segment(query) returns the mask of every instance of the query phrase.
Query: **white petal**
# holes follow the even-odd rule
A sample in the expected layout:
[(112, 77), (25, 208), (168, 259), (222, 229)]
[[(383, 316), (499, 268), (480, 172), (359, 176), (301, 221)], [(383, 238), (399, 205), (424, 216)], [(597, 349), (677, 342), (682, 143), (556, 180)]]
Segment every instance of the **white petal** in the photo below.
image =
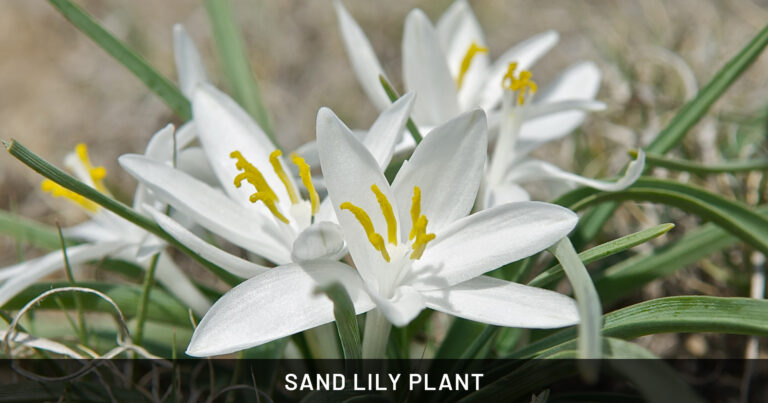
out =
[(391, 298), (385, 298), (380, 296), (375, 293), (370, 293), (371, 298), (390, 323), (396, 326), (401, 327), (408, 324), (424, 309), (425, 305), (424, 299), (419, 291), (410, 286), (402, 286), (395, 289), (394, 294)]
[(224, 251), (204, 241), (182, 226), (177, 222), (171, 218), (152, 208), (147, 208), (153, 218), (161, 228), (181, 243), (186, 246), (205, 259), (231, 273), (244, 278), (249, 278), (263, 273), (269, 270), (267, 267), (250, 262)]
[(407, 163), (402, 166), (395, 179), (392, 186), (400, 211), (401, 234), (407, 239), (412, 223), (410, 212), (414, 187), (418, 186), (421, 190), (421, 213), (429, 219), (428, 232), (438, 232), (448, 224), (468, 214), (474, 203), (482, 176), (487, 150), (487, 135), (485, 114), (480, 109), (465, 113), (435, 129), (420, 143)]
[(294, 242), (292, 250), (292, 261), (300, 263), (323, 258), (333, 260), (339, 259), (347, 253), (341, 228), (338, 224), (326, 221), (315, 223), (301, 232)]
[(197, 315), (204, 315), (211, 306), (210, 302), (190, 280), (188, 276), (182, 272), (168, 256), (166, 253), (162, 253), (159, 258), (156, 268), (155, 275), (157, 279), (168, 291), (193, 310)]
[(194, 43), (184, 28), (181, 24), (176, 24), (173, 29), (174, 41), (174, 53), (177, 72), (181, 91), (186, 97), (191, 98), (196, 87), (199, 83), (207, 82), (207, 76), (198, 51)]
[(582, 185), (609, 192), (622, 190), (630, 186), (641, 176), (644, 169), (645, 153), (641, 150), (639, 150), (637, 159), (629, 163), (624, 176), (613, 182), (591, 179), (580, 176), (563, 170), (554, 165), (544, 161), (534, 159), (530, 159), (513, 166), (507, 178), (508, 181), (520, 183), (525, 183), (537, 180), (553, 180), (560, 181), (570, 184)]
[[(593, 62), (583, 62), (572, 66), (565, 71), (549, 85), (536, 95), (535, 104), (539, 105), (563, 101), (593, 100), (597, 94), (601, 81), (601, 72)], [(584, 111), (567, 111), (532, 119), (528, 119), (523, 123), (519, 137), (520, 143), (541, 143), (560, 138), (571, 132), (582, 123), (586, 115)]]
[(279, 232), (271, 218), (236, 203), (218, 191), (182, 172), (166, 165), (137, 155), (128, 155), (120, 156), (119, 161), (123, 168), (151, 189), (158, 198), (168, 203), (203, 226), (236, 244), (279, 264), (290, 262), (289, 241)]
[[(41, 257), (2, 269), (3, 271), (7, 270), (15, 274), (0, 286), (0, 307), (26, 288), (38, 280), (52, 273), (65, 267), (62, 250), (57, 250)], [(99, 259), (114, 252), (125, 244), (121, 242), (104, 242), (93, 244), (84, 244), (67, 248), (67, 256), (71, 266), (75, 266), (91, 260)]]
[(575, 301), (569, 297), (556, 292), (506, 281), (486, 276), (481, 276), (445, 289), (426, 291), (422, 292), (428, 307), (470, 320), (500, 326), (524, 328), (554, 328), (573, 325), (579, 322), (579, 314)]
[(482, 206), (482, 209), (486, 209), (508, 203), (524, 201), (530, 201), (530, 194), (523, 188), (515, 183), (505, 182), (486, 189)]
[(502, 92), (502, 80), (507, 71), (510, 62), (518, 62), (518, 71), (529, 69), (536, 61), (553, 47), (557, 43), (559, 36), (556, 31), (547, 31), (531, 37), (508, 50), (494, 62), (488, 74), (486, 83), (481, 96), (480, 104), (484, 109), (489, 110), (493, 109), (501, 100)]
[(366, 312), (374, 306), (362, 288), (359, 277), (354, 269), (339, 262), (327, 261), (280, 266), (240, 284), (228, 292), (214, 304), (197, 327), (187, 350), (188, 355), (201, 357), (229, 353), (259, 345), (333, 321), (333, 303), (324, 294), (314, 295), (317, 286), (337, 281), (344, 285), (355, 306), (356, 314)]
[(420, 125), (435, 125), (440, 124), (459, 114), (456, 84), (450, 73), (435, 30), (425, 14), (421, 10), (415, 9), (409, 13), (406, 19), (402, 46), (403, 68), (403, 80), (407, 92), (415, 92), (419, 98), (414, 107), (414, 120)]
[(375, 184), (391, 203), (396, 217), (398, 213), (390, 187), (375, 159), (330, 109), (320, 108), (317, 119), (317, 140), (321, 165), (326, 181), (327, 188), (351, 255), (364, 281), (375, 289), (375, 266), (385, 263), (380, 252), (373, 248), (363, 228), (350, 211), (340, 210), (340, 205), (345, 202), (350, 202), (366, 211), (371, 220), (375, 231), (387, 240), (387, 225), (376, 197), (371, 188)]
[(97, 242), (101, 240), (115, 240), (119, 235), (115, 233), (114, 229), (108, 226), (105, 226), (101, 220), (96, 220), (92, 219), (68, 228), (63, 228), (62, 231), (66, 238), (72, 238), (92, 242)]
[(269, 154), (276, 149), (258, 124), (230, 97), (209, 85), (202, 85), (197, 88), (193, 101), (193, 114), (199, 134), (200, 141), (211, 165), (225, 191), (234, 199), (258, 209), (267, 212), (267, 208), (261, 203), (251, 204), (248, 197), (256, 190), (247, 183), (237, 189), (232, 182), (240, 172), (235, 165), (236, 160), (230, 156), (231, 152), (237, 150), (254, 166), (259, 170), (279, 199), (278, 205), (284, 215), (287, 215), (291, 204), (286, 188), (278, 177), (269, 161)]
[(545, 249), (567, 235), (576, 225), (578, 218), (572, 211), (556, 205), (539, 202), (521, 202), (506, 204), (479, 212), (455, 222), (436, 235), (435, 239), (428, 244), (421, 258), (413, 262), (412, 271), (415, 278), (411, 280), (418, 289), (443, 288), (463, 282), (506, 264), (534, 254)]
[(340, 28), (345, 49), (352, 65), (354, 71), (365, 92), (374, 104), (379, 110), (383, 110), (388, 107), (391, 103), (380, 82), (379, 75), (386, 76), (366, 35), (354, 19), (348, 12), (339, 0), (335, 0), (334, 4), (339, 22)]
[(213, 187), (217, 187), (219, 184), (218, 179), (215, 175), (208, 161), (204, 151), (201, 147), (191, 147), (180, 151), (177, 156), (177, 163), (176, 167), (180, 170), (185, 172), (197, 179)]
[(382, 112), (364, 137), (363, 144), (371, 153), (381, 168), (384, 169), (388, 166), (393, 154), (395, 145), (402, 136), (404, 127), (413, 107), (414, 99), (414, 94), (410, 93), (403, 96)]

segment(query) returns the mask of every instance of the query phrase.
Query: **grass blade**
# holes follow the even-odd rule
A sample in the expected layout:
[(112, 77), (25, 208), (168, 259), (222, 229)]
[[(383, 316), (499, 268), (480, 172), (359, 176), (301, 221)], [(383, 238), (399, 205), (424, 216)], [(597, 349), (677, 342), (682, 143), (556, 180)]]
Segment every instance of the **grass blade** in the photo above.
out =
[[(20, 242), (27, 243), (34, 246), (50, 250), (60, 248), (60, 242), (55, 228), (42, 224), (38, 223), (23, 216), (0, 210), (0, 234), (5, 234), (15, 239)], [(67, 245), (71, 245), (76, 244), (71, 241), (67, 241)]]
[[(646, 164), (649, 166), (661, 167), (673, 170), (684, 171), (699, 174), (731, 173), (768, 170), (768, 159), (740, 161), (728, 161), (717, 164), (702, 164), (685, 160), (665, 157), (657, 154), (650, 154), (646, 153)], [(630, 156), (636, 156), (636, 151), (630, 151)]]
[(48, 0), (52, 5), (68, 20), (137, 77), (152, 91), (156, 94), (184, 121), (191, 119), (191, 112), (190, 103), (173, 83), (153, 68), (145, 59), (134, 52), (118, 39), (99, 24), (85, 11), (69, 0)]

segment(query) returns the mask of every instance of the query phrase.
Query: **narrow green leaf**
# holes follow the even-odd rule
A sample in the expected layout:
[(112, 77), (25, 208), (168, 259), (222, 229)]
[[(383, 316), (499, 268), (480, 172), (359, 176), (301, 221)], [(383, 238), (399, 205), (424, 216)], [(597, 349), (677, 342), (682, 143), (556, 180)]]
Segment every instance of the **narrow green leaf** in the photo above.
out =
[(143, 82), (149, 89), (157, 94), (180, 118), (186, 121), (191, 119), (190, 103), (173, 83), (154, 69), (145, 59), (131, 50), (122, 42), (96, 22), (88, 13), (69, 0), (48, 0), (52, 5), (68, 20)]
[(456, 359), (463, 356), (468, 347), (468, 343), (472, 340), (476, 340), (483, 332), (488, 325), (470, 320), (457, 317), (454, 320), (440, 346), (435, 354), (435, 359)]
[[(583, 263), (587, 264), (621, 252), (648, 241), (664, 234), (673, 228), (675, 224), (666, 223), (619, 238), (600, 245), (583, 252), (578, 255)], [(561, 279), (564, 273), (561, 265), (559, 264), (544, 271), (528, 283), (528, 285), (543, 288), (549, 287)]]
[[(383, 75), (379, 75), (379, 80), (382, 86), (385, 91), (391, 102), (394, 102), (401, 97), (397, 92)], [(423, 138), (417, 127), (410, 117), (409, 117), (407, 121), (406, 126), (413, 138), (416, 144), (419, 144)]]
[[(21, 242), (45, 249), (56, 249), (60, 247), (60, 242), (55, 228), (39, 223), (19, 215), (0, 210), (0, 233), (5, 234)], [(74, 245), (75, 243), (71, 241), (67, 241), (67, 245)]]
[(3, 141), (9, 153), (43, 176), (68, 189), (96, 203), (110, 211), (168, 242), (196, 260), (224, 281), (233, 286), (240, 283), (240, 279), (201, 257), (196, 253), (182, 244), (166, 233), (155, 223), (150, 219), (142, 215), (120, 202), (112, 199), (80, 181), (46, 161), (32, 152), (17, 141), (13, 140), (10, 143)]
[(557, 203), (575, 210), (579, 210), (593, 204), (598, 204), (605, 201), (643, 200), (661, 203), (679, 208), (713, 222), (730, 232), (764, 253), (768, 253), (768, 219), (755, 212), (751, 207), (737, 201), (730, 200), (699, 187), (663, 179), (643, 177), (629, 188), (622, 191), (608, 193), (582, 188), (571, 192), (558, 199)]
[(257, 83), (254, 77), (244, 44), (236, 22), (232, 8), (231, 0), (206, 0), (205, 4), (211, 24), (221, 65), (234, 97), (243, 108), (251, 114), (276, 147), (280, 148), (276, 139), (266, 110), (263, 105)]
[[(768, 159), (740, 161), (728, 161), (717, 164), (703, 164), (680, 159), (670, 158), (655, 154), (646, 153), (646, 165), (661, 167), (673, 170), (683, 171), (700, 174), (727, 173), (745, 172), (752, 171), (763, 171), (768, 170)], [(629, 152), (630, 156), (636, 157), (637, 152), (633, 150)]]
[(334, 307), (334, 314), (336, 325), (341, 342), (345, 359), (358, 359), (362, 358), (361, 342), (354, 306), (345, 288), (338, 281), (324, 286), (318, 287), (315, 292), (325, 294), (333, 301)]

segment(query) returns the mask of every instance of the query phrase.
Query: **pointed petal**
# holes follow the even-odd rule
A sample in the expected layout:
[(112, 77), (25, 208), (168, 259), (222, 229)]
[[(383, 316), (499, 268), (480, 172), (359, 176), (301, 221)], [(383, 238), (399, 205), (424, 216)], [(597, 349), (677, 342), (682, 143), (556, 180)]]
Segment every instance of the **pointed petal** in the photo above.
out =
[(269, 268), (243, 259), (222, 250), (204, 241), (198, 237), (171, 218), (152, 208), (146, 208), (161, 228), (181, 243), (186, 246), (205, 259), (227, 271), (235, 275), (245, 278), (249, 278), (263, 273), (269, 270)]
[[(41, 257), (2, 269), (15, 274), (0, 286), (0, 307), (26, 288), (38, 280), (52, 273), (65, 267), (62, 251), (58, 250)], [(71, 266), (75, 266), (91, 260), (99, 259), (116, 251), (126, 243), (120, 242), (103, 242), (94, 244), (85, 244), (67, 248), (67, 256)]]
[(410, 93), (403, 96), (382, 112), (363, 139), (363, 145), (370, 151), (382, 170), (388, 166), (393, 154), (395, 145), (402, 136), (404, 127), (413, 107), (414, 99), (414, 94)]
[(374, 305), (363, 290), (358, 274), (349, 266), (333, 261), (319, 261), (310, 263), (280, 266), (240, 284), (228, 292), (214, 304), (197, 327), (187, 350), (188, 355), (201, 357), (228, 353), (259, 345), (333, 321), (333, 303), (323, 294), (315, 295), (316, 286), (338, 281), (344, 285), (355, 306), (356, 313), (362, 313), (372, 309)]
[(474, 321), (500, 326), (523, 328), (554, 328), (573, 325), (579, 322), (579, 314), (575, 301), (569, 297), (556, 292), (506, 281), (486, 276), (480, 276), (445, 289), (421, 291), (429, 308)]
[(300, 263), (320, 259), (336, 260), (342, 258), (347, 252), (344, 241), (341, 227), (338, 224), (326, 221), (322, 221), (313, 224), (301, 232), (294, 242), (292, 250), (292, 261)]
[(340, 210), (340, 205), (345, 202), (350, 202), (366, 211), (370, 218), (375, 231), (386, 238), (387, 225), (376, 197), (371, 188), (375, 184), (389, 200), (397, 217), (397, 207), (389, 185), (380, 168), (372, 155), (330, 109), (320, 108), (317, 119), (317, 139), (320, 160), (329, 194), (351, 255), (361, 275), (367, 284), (376, 284), (375, 267), (384, 263), (382, 256), (369, 242), (365, 231), (351, 212)]
[(559, 34), (555, 31), (547, 31), (531, 37), (520, 43), (508, 50), (497, 59), (491, 67), (483, 90), (479, 102), (483, 109), (490, 110), (495, 108), (500, 101), (503, 92), (501, 83), (510, 62), (518, 62), (518, 70), (527, 70), (542, 56), (552, 48), (558, 42)]
[(158, 198), (169, 204), (205, 227), (232, 242), (278, 264), (290, 262), (289, 242), (279, 231), (271, 218), (236, 203), (218, 191), (180, 171), (158, 162), (147, 159), (142, 156), (129, 154), (120, 157), (119, 162), (124, 169), (151, 189)]
[(507, 204), (482, 211), (457, 221), (447, 227), (428, 245), (420, 259), (413, 262), (412, 268), (415, 278), (411, 284), (421, 290), (426, 289), (443, 288), (463, 282), (506, 264), (534, 254), (545, 249), (567, 235), (575, 226), (578, 220), (576, 214), (567, 209), (553, 204), (538, 202), (521, 202)]
[(204, 315), (211, 306), (210, 302), (190, 280), (188, 276), (181, 271), (166, 253), (162, 253), (159, 258), (156, 268), (155, 275), (157, 279), (166, 289), (183, 303), (194, 311), (197, 315)]
[(383, 110), (388, 107), (391, 103), (386, 93), (380, 83), (379, 75), (386, 76), (366, 35), (354, 19), (344, 7), (341, 1), (333, 0), (339, 22), (343, 43), (355, 74), (369, 98), (379, 110)]
[[(550, 84), (535, 96), (535, 105), (541, 105), (563, 101), (594, 100), (600, 87), (601, 79), (601, 72), (593, 62), (582, 62), (567, 69)], [(584, 111), (567, 111), (551, 114), (533, 119), (528, 119), (523, 123), (519, 137), (521, 143), (541, 143), (560, 138), (568, 134), (581, 125), (586, 115)]]
[(401, 234), (407, 239), (412, 223), (410, 212), (414, 187), (418, 186), (421, 190), (421, 211), (429, 221), (428, 231), (436, 233), (450, 223), (468, 214), (474, 203), (482, 176), (487, 150), (487, 135), (485, 113), (480, 109), (465, 113), (435, 129), (417, 147), (410, 160), (402, 166), (395, 179), (392, 186), (400, 211)]
[(179, 82), (179, 86), (182, 92), (186, 97), (191, 98), (195, 89), (198, 84), (207, 82), (207, 76), (199, 53), (194, 43), (184, 28), (181, 24), (176, 24), (173, 29), (174, 41), (174, 53), (176, 66)]
[(520, 183), (525, 183), (538, 180), (552, 180), (564, 182), (573, 185), (582, 185), (609, 192), (622, 190), (630, 186), (641, 176), (644, 169), (645, 153), (641, 150), (639, 150), (637, 159), (629, 163), (624, 176), (613, 182), (606, 181), (587, 178), (565, 171), (554, 165), (544, 161), (534, 159), (530, 159), (513, 166), (507, 178), (508, 181)]
[(254, 191), (253, 187), (246, 184), (239, 188), (234, 187), (233, 180), (239, 173), (234, 159), (230, 156), (231, 152), (237, 150), (260, 171), (279, 199), (278, 205), (284, 215), (288, 214), (291, 203), (286, 189), (269, 162), (269, 154), (276, 149), (258, 124), (230, 97), (209, 85), (202, 85), (197, 88), (193, 101), (193, 114), (201, 143), (211, 165), (225, 191), (234, 199), (268, 213), (267, 209), (262, 203), (250, 204), (249, 197)]
[(402, 46), (403, 68), (403, 79), (405, 87), (408, 92), (415, 92), (419, 98), (414, 107), (414, 120), (420, 125), (435, 125), (440, 124), (459, 114), (456, 84), (450, 73), (435, 30), (428, 18), (421, 10), (415, 9), (409, 13), (406, 19)]
[(410, 323), (425, 307), (424, 299), (419, 291), (410, 286), (402, 286), (395, 289), (394, 295), (390, 298), (385, 298), (373, 293), (368, 294), (375, 303), (377, 308), (382, 312), (389, 322), (398, 327), (402, 327)]

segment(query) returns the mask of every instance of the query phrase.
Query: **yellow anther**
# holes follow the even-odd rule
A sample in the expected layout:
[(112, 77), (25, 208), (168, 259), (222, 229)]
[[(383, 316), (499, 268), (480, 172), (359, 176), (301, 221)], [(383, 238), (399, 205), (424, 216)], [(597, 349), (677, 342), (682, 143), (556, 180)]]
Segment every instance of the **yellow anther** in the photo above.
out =
[(428, 220), (426, 216), (422, 215), (420, 211), (421, 191), (418, 186), (414, 186), (411, 209), (412, 227), (409, 236), (409, 240), (413, 240), (411, 246), (412, 252), (409, 259), (419, 259), (422, 255), (428, 243), (437, 236), (433, 233), (428, 233), (427, 230)]
[(312, 215), (316, 214), (319, 207), (319, 196), (312, 182), (311, 169), (302, 157), (295, 153), (291, 153), (292, 162), (299, 168), (299, 174), (305, 187), (309, 193)]
[(43, 191), (51, 193), (55, 197), (64, 197), (86, 209), (92, 212), (95, 212), (99, 210), (99, 205), (84, 197), (70, 190), (65, 188), (49, 179), (45, 179), (41, 184), (41, 188)]
[(76, 155), (87, 171), (96, 189), (102, 193), (109, 194), (107, 189), (102, 180), (106, 177), (106, 171), (104, 167), (100, 166), (97, 167), (93, 166), (88, 155), (87, 145), (83, 143), (76, 144), (75, 151)]
[(390, 244), (397, 245), (397, 222), (391, 205), (387, 198), (380, 190), (377, 185), (373, 184), (371, 188), (376, 197), (382, 211), (382, 213), (386, 221), (388, 229), (388, 241)]
[(460, 70), (456, 80), (457, 86), (460, 89), (463, 83), (464, 78), (470, 67), (472, 61), (475, 56), (479, 53), (488, 53), (488, 48), (480, 46), (475, 42), (473, 41), (467, 51), (462, 61), (460, 66)]
[(389, 262), (390, 260), (383, 237), (374, 231), (375, 230), (369, 216), (363, 209), (349, 202), (345, 202), (340, 205), (340, 209), (345, 210), (345, 209), (351, 212), (362, 226), (367, 236), (369, 241), (376, 250), (380, 251), (385, 261)]
[(506, 89), (517, 93), (518, 104), (523, 105), (524, 103), (526, 91), (532, 94), (537, 93), (537, 86), (535, 82), (531, 80), (532, 74), (530, 71), (524, 70), (520, 71), (519, 75), (515, 76), (515, 72), (517, 68), (517, 62), (512, 62), (508, 64), (508, 69), (502, 80), (502, 87)]
[(292, 204), (295, 204), (299, 202), (298, 194), (295, 188), (291, 182), (288, 176), (284, 170), (279, 158), (282, 154), (281, 150), (277, 149), (270, 154), (269, 159), (271, 165), (286, 189)]
[(260, 171), (243, 157), (240, 151), (236, 150), (231, 152), (230, 157), (237, 159), (236, 168), (242, 172), (235, 177), (233, 182), (236, 187), (240, 188), (243, 180), (247, 180), (250, 184), (254, 186), (256, 190), (249, 198), (252, 203), (256, 203), (258, 201), (262, 201), (265, 205), (275, 217), (288, 224), (289, 220), (280, 212), (276, 204), (279, 200), (277, 196), (264, 178)]

